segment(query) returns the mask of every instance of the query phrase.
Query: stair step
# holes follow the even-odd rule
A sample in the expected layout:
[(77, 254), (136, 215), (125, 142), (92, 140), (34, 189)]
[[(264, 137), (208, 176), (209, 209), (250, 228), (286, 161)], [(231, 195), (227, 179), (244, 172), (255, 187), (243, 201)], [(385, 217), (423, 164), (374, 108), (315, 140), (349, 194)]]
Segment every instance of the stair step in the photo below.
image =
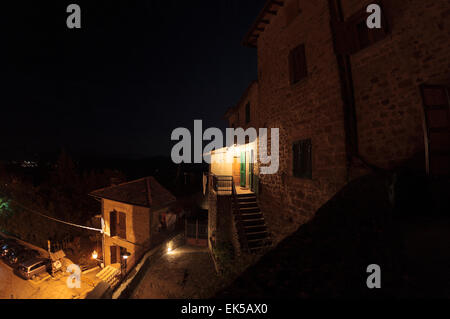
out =
[(262, 225), (247, 225), (249, 226), (244, 225), (244, 231), (247, 233), (263, 231), (267, 231), (267, 226), (264, 224), (260, 224)]
[(263, 239), (251, 239), (247, 240), (248, 245), (250, 249), (253, 248), (257, 247), (261, 247), (265, 246), (266, 239), (265, 238)]
[(268, 237), (268, 232), (266, 231), (263, 231), (259, 232), (245, 233), (248, 240), (260, 239), (264, 239)]
[(239, 208), (240, 213), (251, 213), (260, 212), (260, 211), (259, 207), (245, 207), (243, 208)]
[(255, 202), (248, 202), (244, 203), (239, 203), (239, 208), (258, 208), (258, 204)]
[(262, 215), (261, 212), (256, 212), (254, 213), (249, 213), (241, 214), (241, 218), (242, 220), (246, 220), (259, 219), (264, 217)]
[(255, 202), (256, 202), (256, 197), (244, 197), (242, 198), (238, 198), (238, 202), (240, 203)]
[(264, 218), (256, 218), (254, 219), (242, 220), (243, 225), (244, 227), (253, 226), (258, 226), (265, 225), (265, 221)]
[(237, 198), (239, 199), (244, 198), (256, 198), (256, 195), (253, 193), (249, 193), (245, 194), (237, 194)]

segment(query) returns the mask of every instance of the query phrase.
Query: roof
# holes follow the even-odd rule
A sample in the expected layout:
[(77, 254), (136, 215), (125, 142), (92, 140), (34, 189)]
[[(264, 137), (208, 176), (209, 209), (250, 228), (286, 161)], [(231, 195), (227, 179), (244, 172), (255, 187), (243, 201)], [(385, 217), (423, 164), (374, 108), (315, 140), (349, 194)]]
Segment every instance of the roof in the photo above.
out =
[(259, 36), (264, 30), (266, 26), (270, 23), (270, 19), (277, 14), (280, 7), (284, 6), (285, 0), (267, 0), (263, 8), (257, 17), (255, 21), (245, 36), (242, 42), (243, 46), (253, 47), (257, 47), (257, 40)]
[(96, 190), (89, 194), (93, 197), (112, 200), (138, 206), (149, 207), (157, 207), (166, 205), (176, 201), (176, 198), (166, 189), (158, 183), (154, 177), (150, 176), (136, 180)]
[(257, 80), (253, 80), (248, 86), (244, 92), (241, 96), (237, 104), (233, 106), (229, 107), (224, 115), (225, 118), (228, 118), (231, 114), (232, 113), (238, 109), (242, 102), (243, 101), (247, 98), (250, 90), (254, 85), (258, 83)]

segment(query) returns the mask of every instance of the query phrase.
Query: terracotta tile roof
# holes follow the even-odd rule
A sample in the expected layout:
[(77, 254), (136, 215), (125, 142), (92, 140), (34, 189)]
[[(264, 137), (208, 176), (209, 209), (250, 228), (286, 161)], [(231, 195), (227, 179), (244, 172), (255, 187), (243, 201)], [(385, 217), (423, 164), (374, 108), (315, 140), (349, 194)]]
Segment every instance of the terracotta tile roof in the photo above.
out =
[(89, 194), (94, 197), (112, 200), (129, 204), (146, 207), (157, 207), (169, 204), (175, 201), (176, 199), (170, 192), (157, 182), (154, 177), (150, 176), (136, 180), (96, 190)]

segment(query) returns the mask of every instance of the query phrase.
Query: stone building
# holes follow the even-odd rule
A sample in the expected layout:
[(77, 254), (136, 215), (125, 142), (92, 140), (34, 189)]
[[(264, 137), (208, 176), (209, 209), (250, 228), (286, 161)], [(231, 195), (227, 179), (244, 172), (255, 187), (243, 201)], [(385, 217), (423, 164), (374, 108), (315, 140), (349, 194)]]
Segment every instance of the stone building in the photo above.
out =
[[(225, 115), (230, 127), (255, 127), (280, 128), (280, 153), (278, 173), (269, 175), (258, 174), (257, 169), (262, 163), (256, 163), (254, 173), (259, 181), (258, 202), (266, 216), (272, 214), (299, 224), (306, 222), (316, 210), (352, 179), (377, 170), (403, 167), (432, 175), (448, 175), (450, 163), (449, 148), (450, 24), (450, 2), (445, 0), (428, 1), (412, 0), (367, 1), (363, 0), (268, 0), (243, 40), (243, 45), (257, 49), (258, 67), (257, 80), (250, 85), (237, 105), (229, 109)], [(366, 21), (370, 14), (366, 9), (373, 2), (381, 7), (381, 29), (368, 29)]]
[(105, 266), (122, 264), (124, 256), (130, 255), (127, 261), (127, 270), (131, 268), (148, 249), (160, 242), (164, 235), (160, 227), (163, 216), (167, 216), (176, 199), (171, 193), (162, 186), (152, 177), (144, 178), (108, 187), (91, 192), (90, 195), (100, 200), (102, 205), (103, 231), (103, 259)]

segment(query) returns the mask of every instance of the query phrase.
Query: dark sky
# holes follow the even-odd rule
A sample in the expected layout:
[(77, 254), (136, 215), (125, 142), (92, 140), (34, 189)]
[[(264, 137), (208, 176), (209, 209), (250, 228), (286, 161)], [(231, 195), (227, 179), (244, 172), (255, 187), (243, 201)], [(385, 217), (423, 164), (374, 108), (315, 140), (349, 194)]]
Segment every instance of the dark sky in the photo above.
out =
[[(0, 136), (1, 158), (15, 158), (56, 151), (64, 148), (74, 155), (141, 157), (170, 154), (171, 147), (170, 134), (175, 127), (193, 127), (193, 119), (203, 119), (205, 126), (226, 127), (222, 116), (228, 107), (235, 104), (251, 80), (256, 78), (256, 50), (242, 47), (241, 40), (264, 4), (264, 0), (220, 0), (188, 1), (163, 0), (155, 1), (65, 1), (14, 1), (14, 5), (2, 3), (0, 18), (0, 67), (1, 89), (0, 93), (1, 117)], [(66, 6), (75, 2), (81, 6), (81, 29), (68, 29), (66, 25)]]

